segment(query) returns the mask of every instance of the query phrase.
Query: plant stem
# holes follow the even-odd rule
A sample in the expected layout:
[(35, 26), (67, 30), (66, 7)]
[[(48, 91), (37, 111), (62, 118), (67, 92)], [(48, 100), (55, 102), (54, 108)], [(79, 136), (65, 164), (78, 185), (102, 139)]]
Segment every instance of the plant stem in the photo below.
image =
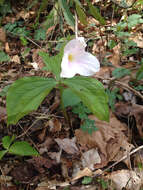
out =
[(61, 103), (61, 108), (63, 112), (63, 114), (68, 126), (70, 127), (68, 128), (71, 128), (71, 124), (69, 120), (69, 118), (67, 114), (66, 110), (64, 106), (62, 98), (63, 92), (63, 87), (61, 83), (59, 85), (60, 92), (60, 96), (61, 100), (60, 99)]

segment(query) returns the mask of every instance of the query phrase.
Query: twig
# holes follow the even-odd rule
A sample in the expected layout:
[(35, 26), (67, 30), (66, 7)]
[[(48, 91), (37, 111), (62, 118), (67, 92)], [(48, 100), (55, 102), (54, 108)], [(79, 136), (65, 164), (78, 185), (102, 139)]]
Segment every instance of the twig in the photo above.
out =
[(131, 87), (124, 83), (117, 81), (115, 81), (115, 84), (122, 86), (124, 88), (129, 90), (133, 92), (139, 97), (142, 99), (143, 99), (143, 95)]
[(78, 37), (78, 21), (76, 11), (75, 13), (75, 35), (77, 39)]
[(94, 173), (94, 177), (100, 176), (101, 175), (105, 172), (112, 168), (119, 163), (128, 158), (128, 157), (142, 149), (143, 149), (143, 145), (140, 146), (132, 151), (128, 154), (124, 156), (119, 160), (114, 163), (110, 166), (104, 170), (99, 174), (96, 174), (96, 170)]
[(24, 36), (27, 40), (31, 42), (35, 45), (41, 49), (43, 48), (35, 42), (33, 40), (26, 36)]
[(110, 81), (116, 84), (116, 85), (120, 85), (121, 88), (132, 91), (134, 93), (139, 97), (142, 99), (143, 99), (143, 95), (139, 92), (134, 89), (128, 85), (119, 81), (115, 80), (115, 78), (110, 78), (106, 79), (102, 77), (98, 76), (95, 77), (98, 78), (102, 80), (109, 81)]

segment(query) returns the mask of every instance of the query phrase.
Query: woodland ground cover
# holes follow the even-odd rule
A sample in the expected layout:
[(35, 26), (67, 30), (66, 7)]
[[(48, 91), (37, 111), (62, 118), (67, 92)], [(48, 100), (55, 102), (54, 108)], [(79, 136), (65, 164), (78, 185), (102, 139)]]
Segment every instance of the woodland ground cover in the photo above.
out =
[[(119, 1), (115, 0), (108, 1), (92, 0), (73, 0), (69, 1), (64, 0), (52, 1), (43, 0), (39, 1), (35, 0), (26, 1), (0, 0), (0, 21), (1, 25), (0, 32), (0, 160), (0, 186), (2, 190), (28, 189), (33, 190), (47, 190), (51, 189), (68, 190), (85, 189), (92, 190), (113, 189), (117, 190), (126, 189), (143, 189), (143, 86), (143, 0), (123, 0)], [(96, 56), (100, 63), (100, 70), (90, 77), (77, 76), (72, 78), (59, 80), (61, 69), (60, 64), (62, 60), (64, 48), (66, 43), (75, 38), (78, 32), (78, 37), (84, 37), (86, 44), (86, 51)], [(76, 21), (77, 14), (77, 31), (75, 31)], [(73, 59), (70, 54), (69, 60)], [(64, 76), (68, 73), (64, 72)], [(84, 73), (79, 71), (80, 74)]]

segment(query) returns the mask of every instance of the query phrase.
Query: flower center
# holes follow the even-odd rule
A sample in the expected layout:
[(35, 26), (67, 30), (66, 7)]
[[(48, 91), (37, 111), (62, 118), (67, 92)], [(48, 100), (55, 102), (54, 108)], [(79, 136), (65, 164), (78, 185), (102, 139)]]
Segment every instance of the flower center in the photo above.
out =
[(72, 54), (69, 54), (68, 57), (68, 61), (71, 62), (72, 62), (74, 58)]

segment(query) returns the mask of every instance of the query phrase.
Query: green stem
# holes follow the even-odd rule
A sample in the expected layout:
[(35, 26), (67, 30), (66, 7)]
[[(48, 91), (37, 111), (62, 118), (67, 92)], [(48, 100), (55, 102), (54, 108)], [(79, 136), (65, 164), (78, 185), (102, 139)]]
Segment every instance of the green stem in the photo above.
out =
[(63, 103), (62, 97), (64, 88), (63, 87), (61, 83), (59, 85), (60, 92), (60, 96), (61, 100), (60, 99), (61, 103), (61, 108), (63, 112), (64, 117), (69, 127), (71, 127), (71, 126), (68, 115), (67, 114), (66, 110)]

